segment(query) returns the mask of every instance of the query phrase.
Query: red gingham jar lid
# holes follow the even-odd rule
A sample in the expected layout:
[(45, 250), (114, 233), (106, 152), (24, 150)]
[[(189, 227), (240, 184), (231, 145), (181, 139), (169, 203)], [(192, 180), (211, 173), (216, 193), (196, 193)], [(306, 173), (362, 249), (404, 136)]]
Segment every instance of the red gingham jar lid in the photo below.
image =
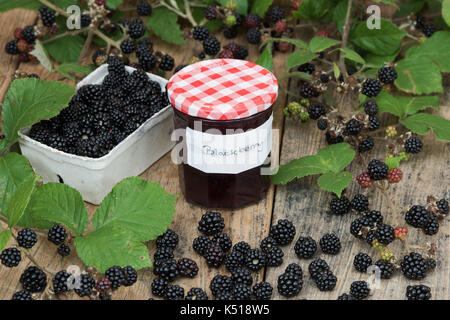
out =
[(169, 99), (172, 105), (181, 112), (196, 117), (214, 120), (231, 120), (245, 118), (268, 109), (276, 100), (278, 92), (278, 81), (270, 71), (254, 63), (243, 60), (231, 59), (213, 59), (203, 61), (187, 66), (172, 76), (168, 83), (167, 88)]

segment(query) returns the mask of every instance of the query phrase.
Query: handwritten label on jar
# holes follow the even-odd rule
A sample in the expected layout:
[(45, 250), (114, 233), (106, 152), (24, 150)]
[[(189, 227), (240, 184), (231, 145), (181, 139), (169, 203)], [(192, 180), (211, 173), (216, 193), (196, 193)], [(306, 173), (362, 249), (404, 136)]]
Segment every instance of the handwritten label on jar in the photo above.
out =
[(273, 114), (266, 122), (259, 127), (244, 132), (243, 130), (227, 130), (227, 134), (223, 134), (218, 130), (209, 130), (201, 133), (201, 129), (197, 130), (186, 128), (187, 164), (197, 169), (207, 173), (213, 173), (236, 174), (262, 165), (265, 161), (271, 150), (272, 142), (272, 130)]

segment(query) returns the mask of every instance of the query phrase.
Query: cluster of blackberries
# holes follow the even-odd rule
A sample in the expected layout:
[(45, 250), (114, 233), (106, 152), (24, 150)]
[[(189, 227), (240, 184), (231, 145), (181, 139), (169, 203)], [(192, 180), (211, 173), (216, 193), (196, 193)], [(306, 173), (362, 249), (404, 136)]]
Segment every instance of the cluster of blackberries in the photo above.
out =
[(357, 177), (357, 181), (360, 186), (364, 188), (371, 187), (375, 181), (386, 180), (391, 184), (400, 182), (403, 176), (403, 171), (399, 168), (393, 168), (389, 169), (389, 167), (382, 161), (374, 159), (369, 162), (366, 173), (365, 171)]
[(67, 233), (65, 228), (61, 225), (56, 224), (56, 225), (49, 229), (47, 239), (51, 242), (59, 246), (57, 250), (57, 253), (64, 257), (69, 255), (70, 253), (70, 247), (66, 244), (63, 242), (65, 241), (67, 237)]
[(373, 264), (371, 257), (365, 253), (359, 253), (354, 257), (353, 264), (356, 270), (363, 273), (367, 272), (369, 267), (373, 265), (376, 267), (372, 272), (377, 273), (377, 267), (379, 274), (381, 279), (390, 279), (395, 271), (395, 266), (391, 262), (381, 259), (377, 261)]
[(426, 235), (434, 235), (438, 233), (439, 229), (439, 223), (437, 215), (431, 211), (427, 210), (424, 206), (418, 205), (414, 205), (406, 212), (405, 217), (405, 221), (410, 225), (415, 228), (421, 228)]
[(394, 227), (387, 224), (383, 223), (383, 217), (380, 211), (372, 210), (367, 212), (362, 216), (352, 221), (350, 227), (350, 233), (357, 238), (364, 239), (372, 246), (383, 245), (387, 245), (394, 241), (396, 237)]
[(383, 84), (390, 84), (394, 82), (398, 76), (396, 70), (390, 66), (379, 69), (378, 74), (378, 79), (372, 79), (370, 78), (365, 80), (362, 85), (361, 93), (366, 96), (371, 98), (377, 96), (381, 92)]
[(361, 300), (369, 296), (370, 292), (370, 288), (367, 282), (363, 281), (355, 281), (351, 284), (350, 288), (350, 292), (349, 294), (345, 293), (341, 295), (336, 299), (338, 300)]
[(405, 277), (411, 280), (420, 280), (425, 278), (428, 271), (433, 270), (436, 266), (436, 261), (430, 258), (426, 259), (420, 254), (412, 251), (409, 255), (405, 255), (403, 259), (400, 264), (401, 270)]
[(18, 55), (20, 62), (37, 61), (37, 59), (29, 53), (34, 49), (34, 44), (36, 40), (36, 32), (34, 26), (30, 25), (23, 28), (16, 28), (14, 32), (14, 38), (16, 39), (10, 41), (6, 43), (5, 50), (6, 53), (12, 55)]
[(137, 70), (131, 73), (127, 72), (122, 61), (116, 57), (110, 57), (107, 62), (109, 74), (105, 77), (102, 84), (94, 85), (85, 85), (78, 90), (77, 94), (73, 96), (67, 108), (63, 109), (59, 115), (49, 120), (45, 120), (33, 125), (29, 133), (31, 138), (58, 150), (75, 155), (96, 158), (104, 156), (129, 135), (135, 131), (146, 121), (169, 104), (167, 94), (161, 90), (161, 86), (158, 82), (150, 80), (145, 72)]
[(286, 267), (285, 272), (278, 277), (277, 284), (277, 288), (280, 295), (287, 297), (291, 297), (295, 296), (299, 294), (303, 287), (303, 272), (300, 266), (295, 263), (291, 263)]
[(406, 296), (408, 300), (427, 300), (431, 299), (431, 288), (425, 285), (408, 285), (406, 289)]
[(432, 24), (426, 24), (425, 19), (423, 16), (417, 16), (415, 26), (423, 32), (426, 37), (430, 37), (435, 33), (436, 29), (436, 27)]
[(317, 286), (320, 291), (329, 291), (333, 290), (336, 285), (337, 281), (337, 277), (333, 273), (329, 267), (326, 261), (322, 259), (318, 259), (313, 261), (309, 264), (308, 269), (312, 279), (314, 280)]

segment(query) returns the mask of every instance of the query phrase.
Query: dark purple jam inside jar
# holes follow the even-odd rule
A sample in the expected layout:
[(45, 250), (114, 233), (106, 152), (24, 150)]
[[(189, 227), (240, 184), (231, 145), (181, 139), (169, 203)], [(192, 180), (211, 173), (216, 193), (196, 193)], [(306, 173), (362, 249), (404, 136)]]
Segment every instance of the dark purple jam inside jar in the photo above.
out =
[(270, 184), (269, 176), (261, 174), (261, 170), (270, 154), (272, 135), (272, 105), (277, 96), (278, 85), (275, 76), (267, 70), (251, 62), (231, 59), (216, 59), (203, 61), (184, 68), (170, 79), (167, 87), (170, 101), (174, 109), (175, 136), (178, 143), (172, 155), (177, 154), (180, 163), (178, 167), (181, 189), (187, 200), (209, 208), (238, 208), (262, 200)]

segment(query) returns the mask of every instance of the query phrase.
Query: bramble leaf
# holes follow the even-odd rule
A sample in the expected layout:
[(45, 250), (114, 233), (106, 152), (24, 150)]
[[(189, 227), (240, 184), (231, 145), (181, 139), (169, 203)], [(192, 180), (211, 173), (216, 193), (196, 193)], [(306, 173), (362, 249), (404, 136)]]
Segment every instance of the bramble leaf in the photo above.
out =
[(350, 172), (343, 171), (345, 172), (333, 173), (335, 172), (328, 172), (320, 176), (317, 181), (320, 188), (327, 191), (335, 193), (339, 198), (343, 190), (349, 185), (352, 180), (352, 176)]
[(170, 43), (179, 44), (185, 44), (186, 42), (184, 38), (182, 37), (183, 33), (178, 22), (178, 16), (174, 13), (163, 7), (159, 7), (154, 10), (152, 14), (148, 19), (146, 23), (147, 27), (153, 30), (153, 32), (163, 40)]
[(36, 188), (37, 183), (40, 179), (40, 177), (36, 175), (33, 175), (28, 178), (19, 186), (11, 199), (9, 203), (6, 211), (6, 215), (8, 222), (9, 227), (14, 227), (20, 220), (24, 214), (26, 209), (30, 202), (31, 197)]
[(5, 248), (9, 241), (11, 237), (11, 231), (8, 229), (0, 232), (0, 251), (1, 251)]
[(291, 53), (287, 59), (286, 64), (287, 71), (294, 67), (311, 61), (319, 55), (315, 54), (308, 50), (296, 50), (298, 51), (294, 51), (292, 54)]
[(433, 131), (437, 138), (441, 140), (450, 141), (450, 121), (436, 115), (424, 113), (419, 113), (410, 116), (400, 121), (404, 125), (409, 129), (414, 132), (421, 135), (425, 135), (430, 129)]
[(255, 63), (265, 68), (270, 71), (272, 71), (273, 67), (273, 63), (271, 46), (266, 46), (266, 47), (262, 53), (257, 59)]
[(398, 77), (395, 82), (396, 87), (405, 92), (417, 94), (443, 93), (442, 80), (442, 76), (438, 66), (429, 59), (425, 57), (417, 56), (413, 57), (409, 57), (401, 60), (397, 63), (396, 70), (398, 74)]

